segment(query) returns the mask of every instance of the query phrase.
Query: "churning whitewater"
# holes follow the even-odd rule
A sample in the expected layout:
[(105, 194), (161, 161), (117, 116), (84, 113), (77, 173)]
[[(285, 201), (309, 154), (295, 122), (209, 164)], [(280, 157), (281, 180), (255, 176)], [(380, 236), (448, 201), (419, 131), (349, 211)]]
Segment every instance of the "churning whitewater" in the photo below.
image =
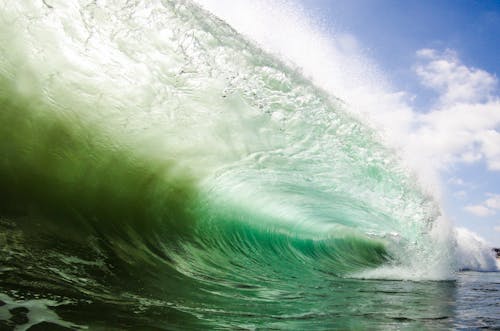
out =
[[(16, 307), (28, 302), (38, 313), (25, 314), (28, 327), (39, 322), (73, 328), (162, 329), (215, 327), (220, 329), (268, 327), (294, 329), (367, 325), (364, 316), (352, 323), (349, 316), (340, 314), (333, 321), (329, 314), (361, 301), (376, 308), (379, 303), (372, 301), (367, 278), (414, 279), (448, 279), (451, 271), (447, 245), (435, 240), (431, 231), (440, 211), (436, 201), (419, 187), (416, 179), (393, 151), (381, 144), (378, 134), (347, 111), (346, 103), (316, 87), (298, 72), (261, 50), (211, 14), (186, 1), (92, 1), (43, 0), (37, 1), (0, 1), (0, 211), (1, 241), (0, 300)], [(13, 325), (12, 312), (0, 310), (0, 317)], [(382, 313), (377, 322), (384, 326), (388, 317)], [(430, 295), (442, 295), (439, 288)], [(332, 295), (331, 306), (324, 303)]]

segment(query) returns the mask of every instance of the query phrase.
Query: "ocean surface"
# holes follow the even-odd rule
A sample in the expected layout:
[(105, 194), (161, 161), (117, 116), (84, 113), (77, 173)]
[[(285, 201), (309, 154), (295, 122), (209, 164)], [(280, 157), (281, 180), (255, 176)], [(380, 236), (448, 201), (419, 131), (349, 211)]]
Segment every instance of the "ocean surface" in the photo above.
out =
[[(387, 146), (374, 128), (350, 111), (348, 102), (318, 87), (295, 66), (263, 50), (220, 19), (190, 1), (80, 1), (76, 0), (0, 1), (0, 329), (11, 330), (207, 330), (455, 329), (500, 328), (500, 279), (497, 269), (493, 256), (479, 244), (469, 251), (463, 242), (475, 242), (469, 237), (456, 237), (441, 215), (439, 204), (397, 152)], [(457, 272), (465, 267), (477, 271)]]

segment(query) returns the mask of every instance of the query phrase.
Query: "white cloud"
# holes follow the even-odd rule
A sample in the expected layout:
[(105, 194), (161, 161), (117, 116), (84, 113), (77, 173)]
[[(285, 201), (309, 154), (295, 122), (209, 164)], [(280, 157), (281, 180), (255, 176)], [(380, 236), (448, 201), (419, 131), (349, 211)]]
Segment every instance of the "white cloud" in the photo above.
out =
[(478, 161), (482, 159), (483, 157), (483, 155), (477, 151), (471, 150), (470, 150), (461, 154), (459, 158), (465, 163), (473, 163)]
[(496, 130), (500, 125), (500, 101), (491, 101), (483, 104), (459, 104), (444, 108), (440, 108), (427, 113), (416, 115), (415, 130), (410, 134), (409, 145), (417, 152), (422, 154), (428, 159), (435, 160), (436, 166), (441, 169), (457, 163), (473, 163), (484, 159), (490, 170), (500, 170), (500, 134)]
[(500, 208), (500, 194), (487, 193), (488, 198), (480, 204), (466, 206), (463, 209), (477, 216), (485, 217), (495, 215)]
[(440, 53), (431, 49), (424, 49), (417, 52), (417, 55), (423, 62), (416, 66), (415, 70), (424, 85), (434, 89), (440, 93), (440, 100), (442, 104), (451, 105), (458, 103), (471, 103), (484, 102), (490, 99), (493, 92), (498, 84), (496, 77), (483, 70), (466, 66), (459, 60), (457, 55), (454, 51), (450, 50)]
[(474, 215), (482, 217), (491, 216), (495, 214), (495, 211), (494, 211), (487, 207), (481, 204), (479, 205), (469, 205), (463, 208), (470, 213), (474, 214)]
[(496, 232), (500, 232), (500, 226), (496, 226), (493, 228)]
[(485, 156), (487, 160), (488, 166), (490, 170), (500, 170), (500, 133), (495, 130), (492, 129), (481, 132), (478, 136), (478, 139), (481, 143), (481, 151)]
[(498, 81), (496, 77), (483, 70), (465, 66), (459, 59), (456, 53), (450, 50), (440, 53), (432, 49), (422, 49), (416, 53), (420, 60), (415, 69), (423, 85), (433, 88), (439, 93), (439, 101), (429, 112), (416, 115), (415, 125), (416, 129), (411, 134), (410, 143), (425, 153), (427, 158), (435, 160), (435, 165), (440, 169), (446, 168), (457, 163), (473, 163), (484, 160), (490, 170), (500, 171), (500, 133), (496, 130), (500, 129), (500, 100), (498, 96)]
[(494, 209), (500, 209), (500, 194), (488, 194), (490, 197), (483, 203), (488, 207)]
[(436, 57), (437, 53), (437, 51), (433, 49), (421, 49), (416, 52), (416, 53), (418, 57), (425, 58), (429, 58), (431, 59)]

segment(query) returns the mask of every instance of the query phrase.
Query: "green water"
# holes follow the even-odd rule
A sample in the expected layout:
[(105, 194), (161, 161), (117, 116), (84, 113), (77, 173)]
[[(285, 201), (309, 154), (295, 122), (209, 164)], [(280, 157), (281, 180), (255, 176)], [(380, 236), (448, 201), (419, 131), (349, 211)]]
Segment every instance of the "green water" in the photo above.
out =
[[(266, 254), (248, 249), (229, 258), (210, 252), (202, 258), (195, 259), (184, 256), (184, 264), (190, 264), (189, 268), (179, 262), (178, 267), (191, 272), (178, 273), (161, 263), (147, 265), (129, 265), (96, 244), (93, 250), (69, 241), (45, 242), (30, 224), (29, 228), (33, 230), (32, 236), (13, 225), (8, 231), (12, 234), (9, 244), (11, 270), (2, 270), (1, 293), (8, 293), (10, 301), (29, 308), (42, 306), (37, 315), (46, 316), (48, 311), (57, 312), (59, 319), (51, 319), (52, 323), (70, 322), (68, 326), (87, 326), (92, 330), (142, 329), (146, 330), (225, 329), (327, 330), (332, 329), (448, 329), (453, 325), (455, 315), (453, 303), (457, 291), (455, 282), (420, 282), (341, 279), (321, 268), (321, 261), (298, 262), (281, 254)], [(281, 242), (265, 249), (282, 249)], [(27, 251), (25, 240), (30, 242), (31, 251)], [(8, 221), (2, 220), (4, 232)], [(28, 271), (21, 266), (32, 266)], [(0, 299), (9, 303), (4, 296)], [(13, 288), (19, 292), (11, 293)]]
[(434, 239), (434, 225), (440, 210), (430, 195), (421, 190), (412, 172), (404, 167), (397, 155), (382, 144), (376, 132), (348, 113), (343, 102), (319, 89), (299, 73), (258, 48), (221, 21), (187, 1), (94, 2), (49, 0), (36, 2), (0, 2), (0, 294), (0, 326), (22, 330), (46, 321), (40, 328), (141, 329), (352, 329), (447, 328), (457, 325), (453, 299), (456, 294), (449, 243)]

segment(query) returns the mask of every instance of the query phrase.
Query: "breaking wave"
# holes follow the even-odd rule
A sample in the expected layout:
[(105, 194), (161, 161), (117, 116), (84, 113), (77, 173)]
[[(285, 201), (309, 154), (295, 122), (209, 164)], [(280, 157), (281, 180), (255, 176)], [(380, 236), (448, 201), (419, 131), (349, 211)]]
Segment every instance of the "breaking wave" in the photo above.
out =
[(222, 302), (244, 315), (249, 299), (261, 302), (292, 299), (292, 289), (324, 286), (333, 279), (364, 278), (417, 279), (450, 279), (448, 243), (438, 242), (432, 233), (440, 210), (433, 198), (421, 189), (414, 175), (391, 149), (384, 146), (376, 132), (348, 111), (345, 102), (318, 88), (294, 69), (255, 46), (222, 21), (187, 1), (151, 1), (134, 3), (65, 1), (13, 2), (3, 5), (0, 18), (0, 196), (2, 236), (2, 287), (61, 293), (66, 297), (126, 304), (134, 301), (138, 311), (152, 305), (162, 305), (172, 325), (185, 325), (190, 316), (221, 314)]

